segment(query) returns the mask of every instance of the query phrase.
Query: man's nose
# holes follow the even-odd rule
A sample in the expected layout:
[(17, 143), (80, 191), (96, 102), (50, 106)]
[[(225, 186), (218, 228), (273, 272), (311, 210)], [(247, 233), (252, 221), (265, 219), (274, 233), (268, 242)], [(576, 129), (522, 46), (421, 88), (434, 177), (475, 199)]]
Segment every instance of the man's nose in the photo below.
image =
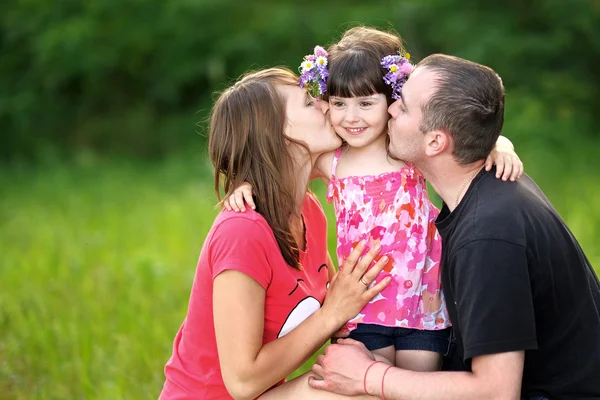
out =
[(395, 117), (396, 113), (396, 111), (397, 107), (395, 106), (398, 101), (394, 101), (388, 108), (388, 113), (393, 117)]

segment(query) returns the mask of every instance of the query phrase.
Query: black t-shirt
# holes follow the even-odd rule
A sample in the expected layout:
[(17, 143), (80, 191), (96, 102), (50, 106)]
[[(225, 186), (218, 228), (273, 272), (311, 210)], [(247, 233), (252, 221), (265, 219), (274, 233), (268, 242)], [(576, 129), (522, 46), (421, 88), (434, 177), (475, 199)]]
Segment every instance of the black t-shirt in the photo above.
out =
[(462, 201), (451, 214), (445, 205), (436, 222), (442, 238), (442, 285), (456, 338), (457, 350), (452, 369), (469, 370), (472, 358), (482, 355), (525, 350), (525, 360), (522, 391), (524, 396), (538, 394), (553, 399), (600, 399), (600, 283), (589, 262), (575, 238), (538, 186), (525, 174), (517, 182), (505, 182), (495, 178), (495, 171), (487, 172), (482, 170), (472, 182)]

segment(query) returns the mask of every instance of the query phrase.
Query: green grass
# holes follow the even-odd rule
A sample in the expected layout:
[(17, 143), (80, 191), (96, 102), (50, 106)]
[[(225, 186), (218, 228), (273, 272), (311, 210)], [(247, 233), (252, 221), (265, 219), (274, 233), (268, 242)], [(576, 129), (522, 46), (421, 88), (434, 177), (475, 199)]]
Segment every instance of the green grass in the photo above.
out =
[[(164, 379), (163, 367), (170, 354), (173, 338), (185, 314), (197, 258), (204, 238), (216, 213), (209, 169), (205, 160), (186, 157), (153, 164), (119, 162), (53, 166), (31, 170), (10, 169), (0, 172), (0, 244), (0, 397), (5, 400), (38, 399), (151, 399), (157, 397)], [(569, 175), (551, 175), (544, 166), (532, 170), (571, 227), (596, 267), (600, 266), (600, 250), (595, 246), (600, 233), (600, 193), (596, 174), (583, 162), (574, 179)], [(323, 201), (330, 221), (330, 247), (333, 251), (335, 241), (332, 208)], [(317, 185), (316, 190), (323, 200), (323, 186)], [(298, 371), (310, 368), (309, 362)]]

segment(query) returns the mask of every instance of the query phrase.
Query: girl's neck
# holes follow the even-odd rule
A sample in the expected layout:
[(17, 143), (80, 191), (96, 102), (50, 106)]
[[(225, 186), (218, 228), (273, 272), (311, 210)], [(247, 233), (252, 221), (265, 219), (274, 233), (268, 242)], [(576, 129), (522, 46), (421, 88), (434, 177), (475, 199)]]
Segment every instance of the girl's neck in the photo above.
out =
[(361, 147), (351, 147), (346, 145), (342, 152), (336, 173), (336, 178), (344, 178), (350, 176), (377, 176), (386, 173), (398, 171), (406, 165), (403, 161), (392, 159), (388, 154), (386, 146), (386, 135), (383, 134), (367, 146)]
[(386, 140), (386, 133), (384, 132), (371, 143), (365, 146), (361, 147), (353, 147), (346, 145), (345, 153), (353, 158), (353, 159), (360, 160), (378, 159), (383, 156), (387, 155)]

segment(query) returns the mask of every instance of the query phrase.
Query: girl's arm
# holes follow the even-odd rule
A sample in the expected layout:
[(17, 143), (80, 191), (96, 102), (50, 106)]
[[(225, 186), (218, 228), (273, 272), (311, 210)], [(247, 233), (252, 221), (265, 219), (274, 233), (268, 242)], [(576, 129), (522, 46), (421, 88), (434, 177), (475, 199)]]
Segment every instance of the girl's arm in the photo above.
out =
[[(233, 194), (223, 200), (224, 208), (230, 211), (241, 212), (246, 212), (246, 206), (256, 210), (256, 206), (253, 199), (251, 183), (244, 182), (234, 190)], [(318, 179), (319, 178), (327, 185), (329, 182), (334, 152), (325, 153), (319, 156), (316, 161), (311, 172), (310, 180)]]
[(514, 181), (520, 177), (523, 172), (523, 164), (514, 149), (513, 143), (507, 138), (500, 135), (494, 147), (488, 156), (485, 163), (485, 167), (486, 171), (490, 171), (495, 164), (496, 166), (496, 178), (500, 178), (504, 181), (509, 180)]
[(359, 260), (364, 244), (357, 247), (344, 263), (344, 269), (333, 277), (323, 306), (286, 335), (263, 345), (265, 289), (256, 281), (249, 276), (237, 270), (227, 270), (216, 276), (213, 285), (213, 311), (217, 346), (223, 379), (228, 392), (236, 399), (253, 399), (283, 379), (296, 369), (321, 347), (340, 326), (359, 312), (362, 307), (389, 283), (389, 279), (381, 282), (369, 290), (358, 280), (373, 281), (385, 264), (384, 257), (365, 273), (368, 266), (378, 253), (379, 249), (373, 249)]

